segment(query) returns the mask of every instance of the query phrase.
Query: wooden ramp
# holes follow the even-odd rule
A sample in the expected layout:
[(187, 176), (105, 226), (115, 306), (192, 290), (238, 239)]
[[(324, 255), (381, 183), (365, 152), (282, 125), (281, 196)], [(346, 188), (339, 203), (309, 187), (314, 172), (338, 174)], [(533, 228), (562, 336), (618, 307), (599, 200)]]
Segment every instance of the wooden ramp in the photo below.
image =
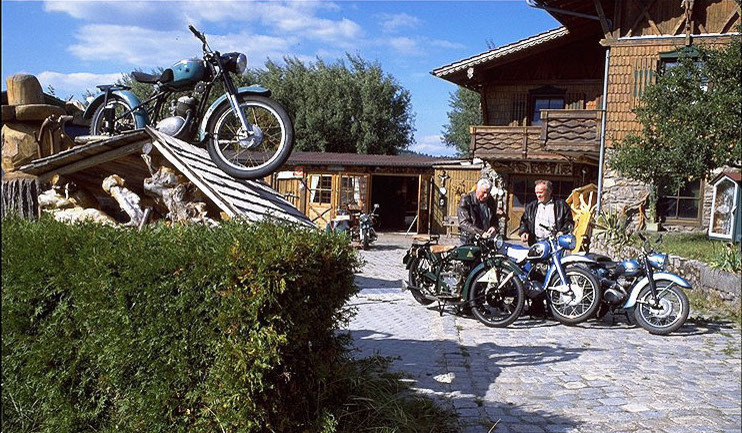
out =
[(35, 160), (19, 169), (23, 172), (37, 176), (42, 182), (47, 181), (55, 174), (60, 174), (87, 188), (101, 190), (102, 179), (111, 174), (117, 174), (125, 179), (129, 188), (140, 196), (144, 194), (143, 179), (150, 176), (147, 166), (141, 156), (155, 150), (192, 183), (221, 211), (231, 218), (244, 218), (250, 221), (258, 221), (271, 218), (314, 227), (310, 220), (277, 192), (261, 181), (250, 181), (235, 179), (222, 171), (212, 162), (206, 150), (148, 128), (106, 139), (81, 145), (47, 157)]

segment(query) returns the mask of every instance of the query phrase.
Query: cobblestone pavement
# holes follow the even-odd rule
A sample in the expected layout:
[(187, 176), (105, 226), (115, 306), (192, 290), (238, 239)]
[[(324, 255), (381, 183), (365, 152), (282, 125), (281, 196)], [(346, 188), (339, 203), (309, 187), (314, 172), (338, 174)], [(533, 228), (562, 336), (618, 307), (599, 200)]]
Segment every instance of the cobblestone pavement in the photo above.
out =
[(535, 320), (522, 317), (507, 329), (487, 328), (472, 317), (456, 316), (451, 310), (441, 316), (435, 308), (418, 305), (409, 293), (400, 290), (402, 280), (407, 278), (401, 260), (412, 239), (399, 235), (382, 235), (370, 250), (360, 252), (367, 263), (355, 279), (362, 291), (350, 301), (358, 310), (349, 327), (360, 356), (379, 355), (397, 357), (392, 368), (405, 372), (414, 382), (414, 389), (458, 411), (461, 432), (731, 432), (739, 433), (742, 427), (741, 330), (732, 324), (689, 321), (676, 333), (668, 337), (654, 336), (640, 328), (631, 327), (624, 317), (606, 318), (570, 327), (548, 320)]

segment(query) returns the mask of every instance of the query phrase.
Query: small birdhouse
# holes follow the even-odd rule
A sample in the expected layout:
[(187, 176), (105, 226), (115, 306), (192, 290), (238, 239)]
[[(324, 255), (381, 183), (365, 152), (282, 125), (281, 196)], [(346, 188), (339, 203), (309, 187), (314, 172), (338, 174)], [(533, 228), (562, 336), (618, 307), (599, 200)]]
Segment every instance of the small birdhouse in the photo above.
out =
[(742, 211), (739, 209), (742, 204), (742, 176), (739, 171), (725, 171), (720, 174), (711, 181), (713, 188), (713, 197), (708, 236), (710, 238), (736, 242), (740, 242), (742, 235)]

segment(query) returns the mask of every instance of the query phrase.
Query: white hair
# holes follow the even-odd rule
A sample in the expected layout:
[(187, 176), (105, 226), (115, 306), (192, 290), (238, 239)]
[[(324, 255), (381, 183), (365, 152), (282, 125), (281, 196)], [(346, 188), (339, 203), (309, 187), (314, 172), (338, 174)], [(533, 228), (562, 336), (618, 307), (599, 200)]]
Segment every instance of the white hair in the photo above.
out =
[(477, 187), (485, 189), (489, 191), (493, 188), (493, 184), (492, 183), (489, 179), (483, 178), (477, 182)]

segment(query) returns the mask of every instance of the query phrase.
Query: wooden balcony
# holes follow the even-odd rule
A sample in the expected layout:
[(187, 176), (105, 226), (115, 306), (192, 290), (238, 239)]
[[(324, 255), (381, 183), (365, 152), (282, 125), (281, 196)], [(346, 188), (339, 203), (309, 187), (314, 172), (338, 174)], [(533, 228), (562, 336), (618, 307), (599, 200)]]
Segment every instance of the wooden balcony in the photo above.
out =
[(541, 112), (542, 126), (500, 126), (474, 125), (470, 127), (473, 155), (483, 159), (506, 160), (523, 160), (527, 159), (556, 160), (575, 159), (596, 161), (599, 154), (601, 110), (544, 110)]
[(541, 115), (542, 122), (540, 138), (545, 151), (549, 152), (579, 156), (595, 157), (599, 154), (601, 120), (602, 112), (598, 110), (542, 110)]

